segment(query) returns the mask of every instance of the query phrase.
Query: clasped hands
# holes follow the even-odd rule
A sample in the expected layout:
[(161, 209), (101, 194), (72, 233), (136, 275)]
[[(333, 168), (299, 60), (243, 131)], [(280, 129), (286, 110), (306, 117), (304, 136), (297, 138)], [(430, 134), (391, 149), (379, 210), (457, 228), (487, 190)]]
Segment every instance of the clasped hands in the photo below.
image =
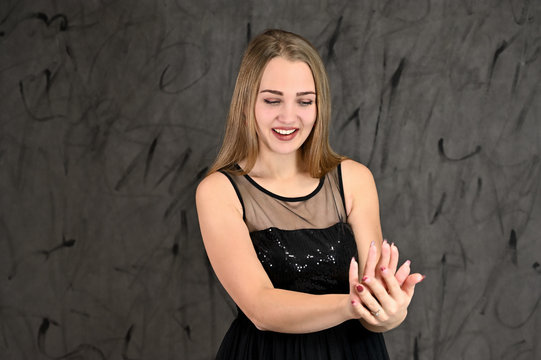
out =
[(384, 241), (381, 248), (381, 255), (378, 262), (377, 249), (373, 242), (370, 246), (362, 278), (359, 282), (359, 267), (354, 257), (352, 258), (349, 271), (350, 294), (349, 294), (351, 318), (360, 319), (364, 326), (371, 331), (383, 332), (396, 327), (404, 320), (407, 314), (407, 309), (413, 296), (415, 286), (426, 277), (418, 273), (410, 274), (410, 260), (406, 261), (397, 270), (399, 254), (398, 248), (393, 244)]

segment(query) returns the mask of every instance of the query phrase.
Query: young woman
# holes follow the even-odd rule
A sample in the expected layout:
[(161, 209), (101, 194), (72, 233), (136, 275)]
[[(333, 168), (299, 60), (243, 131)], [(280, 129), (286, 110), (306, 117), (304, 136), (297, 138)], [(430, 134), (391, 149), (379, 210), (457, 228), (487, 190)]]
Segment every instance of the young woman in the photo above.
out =
[(295, 34), (279, 30), (268, 30), (255, 38), (249, 45), (242, 60), (230, 108), (223, 146), (208, 176), (197, 186), (196, 201), (201, 232), (207, 253), (217, 277), (239, 308), (238, 315), (226, 335), (217, 355), (219, 359), (388, 359), (382, 333), (397, 326), (404, 320), (416, 284), (424, 278), (421, 274), (410, 274), (409, 260), (397, 270), (398, 248), (382, 240), (377, 192), (372, 175), (365, 166), (334, 153), (329, 146), (330, 96), (326, 72), (317, 51), (307, 40)]

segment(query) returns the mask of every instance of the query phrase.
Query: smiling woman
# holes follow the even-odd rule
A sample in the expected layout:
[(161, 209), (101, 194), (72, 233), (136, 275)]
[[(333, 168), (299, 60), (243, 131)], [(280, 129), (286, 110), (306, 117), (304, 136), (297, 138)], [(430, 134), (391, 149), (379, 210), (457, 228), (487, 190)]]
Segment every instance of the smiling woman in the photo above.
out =
[(410, 274), (409, 260), (398, 269), (398, 248), (382, 241), (377, 193), (372, 175), (365, 166), (335, 154), (329, 146), (330, 96), (327, 78), (321, 59), (311, 44), (300, 36), (280, 30), (269, 30), (252, 40), (244, 55), (232, 100), (223, 144), (216, 161), (208, 175), (198, 186), (196, 200), (201, 233), (209, 259), (219, 280), (238, 306), (238, 314), (222, 342), (216, 359), (388, 359), (382, 332), (394, 328), (404, 320), (416, 284), (424, 278), (419, 274)]
[(317, 116), (317, 110), (315, 104), (316, 92), (312, 73), (308, 65), (301, 61), (290, 61), (281, 57), (276, 57), (269, 61), (263, 73), (255, 106), (255, 117), (257, 125), (257, 133), (263, 146), (258, 150), (263, 157), (266, 150), (280, 154), (288, 154), (300, 148), (310, 134)]

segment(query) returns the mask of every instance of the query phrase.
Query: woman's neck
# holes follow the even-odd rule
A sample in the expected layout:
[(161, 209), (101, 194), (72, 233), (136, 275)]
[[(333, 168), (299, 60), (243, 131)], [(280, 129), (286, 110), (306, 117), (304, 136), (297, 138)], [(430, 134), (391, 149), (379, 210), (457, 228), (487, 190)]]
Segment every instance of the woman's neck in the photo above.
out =
[(257, 158), (253, 168), (250, 172), (251, 176), (259, 178), (274, 179), (280, 180), (281, 179), (290, 179), (300, 174), (305, 172), (299, 150), (295, 154), (267, 154), (263, 152), (260, 153)]

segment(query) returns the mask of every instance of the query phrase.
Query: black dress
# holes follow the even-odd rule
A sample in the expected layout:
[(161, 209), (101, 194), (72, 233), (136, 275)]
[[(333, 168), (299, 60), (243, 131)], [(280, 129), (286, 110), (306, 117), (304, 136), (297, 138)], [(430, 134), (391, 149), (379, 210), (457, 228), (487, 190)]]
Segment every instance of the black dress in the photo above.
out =
[[(258, 184), (249, 175), (239, 176), (225, 173), (233, 185), (243, 207), (244, 219), (250, 232), (250, 236), (259, 259), (275, 288), (303, 292), (312, 294), (349, 293), (348, 271), (352, 256), (357, 257), (357, 248), (351, 227), (347, 224), (340, 165), (321, 179), (317, 188), (306, 196), (295, 198), (283, 197), (270, 192)], [(382, 334), (371, 332), (364, 328), (358, 320), (350, 320), (325, 330), (303, 334), (292, 334), (258, 330), (239, 308), (238, 315), (227, 332), (219, 349), (216, 359), (239, 360), (279, 360), (298, 359), (314, 360), (325, 359), (389, 359)]]

